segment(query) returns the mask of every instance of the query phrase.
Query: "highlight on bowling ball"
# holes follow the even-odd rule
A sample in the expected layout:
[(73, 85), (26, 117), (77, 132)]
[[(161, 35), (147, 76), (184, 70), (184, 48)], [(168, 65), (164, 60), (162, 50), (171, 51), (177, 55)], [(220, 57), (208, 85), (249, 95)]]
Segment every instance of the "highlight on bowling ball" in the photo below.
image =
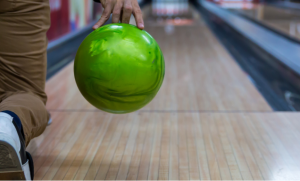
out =
[(137, 110), (143, 107), (147, 104), (155, 97), (161, 86), (164, 78), (165, 68), (164, 58), (161, 49), (153, 37), (147, 32), (129, 24), (116, 23), (103, 26), (94, 31), (86, 37), (80, 46), (75, 57), (74, 70), (75, 80), (80, 91), (87, 101), (97, 108), (110, 113), (121, 114), (132, 112)]

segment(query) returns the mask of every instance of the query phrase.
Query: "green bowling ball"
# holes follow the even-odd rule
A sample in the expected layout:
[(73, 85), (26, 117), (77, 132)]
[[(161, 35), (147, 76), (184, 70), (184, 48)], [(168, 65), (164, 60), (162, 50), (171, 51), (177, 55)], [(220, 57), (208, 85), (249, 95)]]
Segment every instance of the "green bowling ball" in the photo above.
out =
[(164, 58), (161, 49), (153, 37), (149, 33), (134, 26), (127, 24), (118, 23), (116, 24), (110, 24), (99, 28), (87, 36), (80, 46), (75, 57), (74, 70), (75, 80), (80, 91), (87, 101), (99, 109), (110, 113), (121, 114), (135, 111), (143, 107), (153, 99), (161, 87), (164, 77), (165, 69)]

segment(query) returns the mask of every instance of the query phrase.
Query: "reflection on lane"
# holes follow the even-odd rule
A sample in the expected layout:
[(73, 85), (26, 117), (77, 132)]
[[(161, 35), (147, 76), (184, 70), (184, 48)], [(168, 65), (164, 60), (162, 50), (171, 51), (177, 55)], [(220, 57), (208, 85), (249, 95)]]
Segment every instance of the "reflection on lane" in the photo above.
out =
[(300, 40), (300, 10), (281, 8), (275, 7), (270, 5), (260, 4), (253, 1), (244, 2), (240, 1), (225, 1), (213, 0), (213, 2), (217, 4), (223, 8), (225, 8), (233, 12), (236, 12), (243, 15), (256, 20), (274, 29), (292, 37), (296, 39)]

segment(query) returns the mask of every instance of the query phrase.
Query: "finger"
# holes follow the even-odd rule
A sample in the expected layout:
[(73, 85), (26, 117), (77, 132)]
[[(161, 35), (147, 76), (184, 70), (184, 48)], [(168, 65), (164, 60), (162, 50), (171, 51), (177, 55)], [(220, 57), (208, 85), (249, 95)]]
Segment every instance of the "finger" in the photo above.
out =
[(123, 1), (119, 0), (115, 5), (113, 12), (112, 19), (112, 23), (119, 23), (120, 19), (120, 17), (122, 9)]
[(123, 10), (122, 19), (122, 23), (126, 23), (129, 24), (131, 15), (132, 13), (132, 9), (131, 0), (125, 0)]
[(108, 3), (110, 4), (107, 4), (105, 9), (104, 10), (103, 14), (102, 14), (100, 19), (93, 27), (93, 29), (96, 29), (103, 25), (109, 18), (112, 11), (112, 4)]
[(142, 12), (138, 4), (139, 3), (134, 3), (133, 10), (133, 14), (135, 18), (136, 22), (138, 28), (142, 30), (144, 29), (144, 24)]

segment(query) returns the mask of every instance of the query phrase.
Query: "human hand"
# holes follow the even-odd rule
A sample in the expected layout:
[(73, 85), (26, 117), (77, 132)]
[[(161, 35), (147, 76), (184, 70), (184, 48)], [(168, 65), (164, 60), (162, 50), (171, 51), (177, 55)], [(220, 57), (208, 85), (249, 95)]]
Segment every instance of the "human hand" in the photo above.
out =
[(137, 26), (140, 29), (144, 29), (144, 24), (141, 10), (137, 1), (138, 0), (100, 0), (103, 7), (104, 7), (104, 11), (100, 19), (93, 27), (93, 29), (96, 29), (103, 25), (110, 17), (111, 13), (112, 15), (112, 23), (117, 23), (120, 21), (121, 23), (125, 23), (129, 24), (131, 14), (133, 14), (135, 18)]

